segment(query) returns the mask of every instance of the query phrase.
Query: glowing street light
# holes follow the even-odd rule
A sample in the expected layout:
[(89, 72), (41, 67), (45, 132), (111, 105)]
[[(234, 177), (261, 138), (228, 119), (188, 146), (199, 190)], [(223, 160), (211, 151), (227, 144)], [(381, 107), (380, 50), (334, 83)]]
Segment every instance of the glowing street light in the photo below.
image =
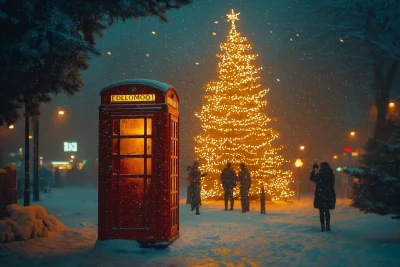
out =
[(300, 145), (300, 149), (302, 152), (305, 148), (306, 147), (302, 145), (301, 147)]
[(301, 159), (299, 157), (297, 160), (296, 158), (295, 165), (295, 166), (299, 168), (303, 166), (303, 163)]
[(60, 115), (64, 115), (65, 114), (64, 110), (59, 110), (58, 113)]
[(14, 125), (12, 123), (10, 126), (9, 124), (9, 129), (14, 129)]
[(395, 103), (394, 102), (390, 102), (389, 105), (390, 108), (394, 108), (395, 107)]
[(333, 159), (337, 159), (338, 157), (339, 156), (335, 155), (334, 154)]
[(354, 137), (356, 134), (353, 130), (351, 133), (350, 131), (350, 135)]
[(298, 171), (298, 175), (297, 188), (298, 196), (298, 200), (300, 200), (300, 169), (303, 165), (303, 162), (301, 158), (297, 158), (295, 162), (295, 166), (297, 167)]
[(31, 135), (29, 135), (29, 139), (33, 139), (33, 136)]
[(76, 157), (73, 155), (71, 155), (71, 159), (74, 159)]

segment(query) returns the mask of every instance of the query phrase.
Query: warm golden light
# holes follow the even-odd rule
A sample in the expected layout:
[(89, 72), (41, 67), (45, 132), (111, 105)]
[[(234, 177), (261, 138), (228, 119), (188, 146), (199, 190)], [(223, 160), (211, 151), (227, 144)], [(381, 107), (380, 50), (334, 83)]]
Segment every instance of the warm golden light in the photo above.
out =
[(334, 154), (333, 159), (337, 159), (338, 157), (339, 156), (335, 155)]
[(14, 125), (10, 124), (12, 125), (9, 125), (9, 129), (14, 129)]
[(357, 134), (353, 131), (351, 132), (350, 133), (351, 136), (355, 136)]
[[(292, 172), (282, 169), (282, 165), (286, 162), (279, 152), (282, 147), (276, 147), (274, 141), (280, 136), (268, 125), (272, 119), (268, 118), (264, 110), (267, 103), (265, 99), (268, 89), (261, 89), (259, 73), (262, 68), (256, 68), (252, 63), (259, 55), (249, 53), (252, 48), (248, 41), (236, 29), (235, 22), (239, 20), (238, 14), (233, 12), (227, 15), (231, 24), (231, 29), (225, 43), (220, 44), (221, 54), (216, 55), (220, 59), (217, 70), (217, 79), (205, 85), (205, 103), (199, 112), (195, 114), (201, 121), (202, 131), (195, 139), (196, 143), (195, 150), (196, 158), (202, 163), (200, 169), (209, 173), (202, 181), (202, 198), (206, 199), (211, 198), (223, 198), (223, 191), (220, 180), (220, 175), (227, 162), (231, 162), (235, 171), (239, 172), (239, 163), (245, 163), (252, 176), (252, 184), (249, 196), (258, 197), (262, 187), (265, 187), (267, 197), (275, 201), (280, 199), (289, 200), (293, 194), (289, 187), (292, 180)], [(237, 187), (234, 193), (235, 197), (239, 196), (239, 188)]]
[(306, 147), (302, 145), (301, 147), (300, 145), (300, 150), (304, 150), (305, 148)]
[(146, 53), (146, 57), (149, 57), (151, 55), (148, 53)]
[(74, 159), (76, 157), (73, 155), (71, 155), (71, 159)]
[(33, 136), (32, 135), (28, 135), (30, 136), (27, 138), (32, 139), (33, 139)]
[(298, 168), (303, 166), (303, 163), (301, 159), (299, 157), (298, 159), (296, 159), (295, 164), (296, 168), (297, 166)]
[(65, 114), (64, 110), (59, 110), (58, 113), (60, 115), (64, 115)]
[(111, 55), (111, 52), (109, 51), (106, 53), (109, 55)]
[(344, 40), (340, 38), (340, 42), (342, 42), (343, 44)]
[(152, 34), (155, 35), (157, 33), (154, 31), (152, 31)]
[(390, 102), (389, 105), (390, 108), (394, 108), (395, 107), (395, 103), (394, 102)]
[(211, 33), (214, 35), (216, 35), (216, 32)]
[(213, 23), (218, 24), (218, 21), (217, 20)]

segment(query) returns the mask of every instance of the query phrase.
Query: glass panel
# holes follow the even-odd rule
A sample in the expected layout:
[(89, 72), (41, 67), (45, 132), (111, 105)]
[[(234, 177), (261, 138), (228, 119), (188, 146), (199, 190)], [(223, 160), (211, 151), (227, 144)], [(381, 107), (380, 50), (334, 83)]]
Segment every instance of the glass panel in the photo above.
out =
[(120, 141), (120, 154), (125, 155), (143, 155), (144, 153), (144, 138), (121, 138)]
[(140, 174), (144, 174), (144, 159), (142, 158), (121, 158), (120, 161), (120, 174), (130, 174), (135, 175)]
[(152, 153), (152, 140), (151, 138), (147, 138), (147, 152), (145, 152), (149, 155), (153, 154)]
[(142, 118), (138, 119), (121, 119), (120, 122), (120, 135), (144, 135), (144, 119)]
[(113, 134), (118, 134), (118, 122), (120, 121), (116, 120), (113, 120), (113, 126), (112, 124), (113, 131), (112, 129)]
[(118, 172), (117, 168), (118, 160), (117, 158), (112, 158), (112, 174), (116, 175)]
[(152, 160), (151, 158), (147, 158), (147, 174), (152, 174)]
[(113, 138), (112, 143), (112, 153), (114, 154), (118, 154), (118, 150), (117, 147), (118, 143), (118, 139), (117, 138)]
[(149, 118), (147, 120), (147, 135), (152, 135), (152, 120), (153, 119)]

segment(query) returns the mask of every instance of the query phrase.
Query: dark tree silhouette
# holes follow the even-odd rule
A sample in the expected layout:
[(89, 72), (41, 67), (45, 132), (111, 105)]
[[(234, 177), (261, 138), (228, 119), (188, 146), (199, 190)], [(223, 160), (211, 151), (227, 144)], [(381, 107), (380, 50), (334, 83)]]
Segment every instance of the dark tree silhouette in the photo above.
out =
[(103, 36), (103, 31), (112, 25), (113, 21), (150, 16), (157, 16), (167, 22), (165, 14), (168, 10), (176, 9), (191, 2), (191, 0), (100, 0), (95, 2), (87, 0), (72, 0), (68, 1), (56, 0), (5, 0), (0, 2), (0, 65), (0, 124), (7, 123), (12, 125), (19, 117), (18, 109), (24, 104), (30, 116), (37, 115), (39, 104), (50, 101), (53, 94), (65, 93), (71, 95), (79, 92), (83, 85), (81, 72), (89, 68), (88, 59), (91, 55), (99, 55), (95, 47), (96, 36)]

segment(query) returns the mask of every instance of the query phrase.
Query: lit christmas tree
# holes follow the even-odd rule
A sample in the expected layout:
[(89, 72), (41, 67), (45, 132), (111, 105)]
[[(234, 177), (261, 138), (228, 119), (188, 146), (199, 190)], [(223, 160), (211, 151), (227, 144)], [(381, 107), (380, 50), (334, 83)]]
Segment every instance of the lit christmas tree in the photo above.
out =
[[(260, 69), (255, 68), (251, 63), (258, 55), (248, 53), (251, 48), (246, 38), (239, 35), (234, 24), (240, 13), (232, 13), (227, 15), (232, 27), (226, 42), (219, 45), (223, 54), (217, 55), (221, 60), (218, 67), (218, 79), (209, 83), (205, 86), (206, 92), (205, 98), (207, 102), (196, 115), (202, 122), (202, 132), (194, 139), (197, 143), (195, 150), (197, 158), (206, 162), (201, 165), (201, 169), (208, 172), (202, 183), (202, 195), (203, 199), (212, 198), (221, 198), (223, 194), (220, 178), (220, 174), (227, 162), (232, 162), (234, 169), (238, 171), (239, 163), (244, 162), (252, 175), (252, 185), (249, 196), (258, 196), (264, 185), (268, 198), (273, 200), (288, 199), (294, 194), (289, 188), (292, 177), (291, 172), (281, 170), (284, 159), (278, 154), (279, 148), (274, 147), (272, 143), (279, 135), (267, 126), (271, 120), (262, 112), (268, 102), (262, 99), (269, 90), (261, 90), (257, 74)], [(238, 197), (238, 187), (234, 195)]]

